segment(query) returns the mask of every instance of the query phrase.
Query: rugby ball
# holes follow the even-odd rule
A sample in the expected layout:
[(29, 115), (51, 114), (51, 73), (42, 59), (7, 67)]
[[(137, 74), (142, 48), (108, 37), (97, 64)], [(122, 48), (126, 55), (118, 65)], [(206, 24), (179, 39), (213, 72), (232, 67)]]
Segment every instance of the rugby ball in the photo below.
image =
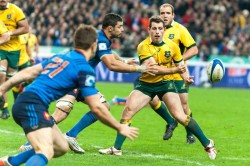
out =
[(208, 63), (207, 68), (207, 73), (209, 81), (214, 82), (219, 82), (223, 77), (225, 72), (225, 68), (222, 61), (219, 59), (213, 59), (212, 61)]

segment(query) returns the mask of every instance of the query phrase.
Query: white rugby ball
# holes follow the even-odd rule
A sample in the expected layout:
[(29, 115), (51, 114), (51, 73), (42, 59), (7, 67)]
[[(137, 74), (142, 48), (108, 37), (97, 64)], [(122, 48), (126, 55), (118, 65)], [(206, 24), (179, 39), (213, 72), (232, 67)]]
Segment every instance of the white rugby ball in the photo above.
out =
[(214, 82), (219, 82), (223, 77), (225, 73), (225, 68), (222, 61), (219, 59), (213, 59), (212, 61), (208, 63), (207, 69), (207, 73), (209, 81)]

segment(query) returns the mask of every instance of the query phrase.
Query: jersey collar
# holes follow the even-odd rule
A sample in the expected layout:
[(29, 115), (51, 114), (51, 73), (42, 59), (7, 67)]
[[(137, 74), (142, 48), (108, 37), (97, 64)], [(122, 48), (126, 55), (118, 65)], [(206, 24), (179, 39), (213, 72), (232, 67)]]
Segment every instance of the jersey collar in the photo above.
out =
[(164, 39), (163, 40), (161, 43), (154, 43), (150, 37), (150, 44), (154, 46), (161, 46), (165, 44)]
[(171, 24), (167, 26), (166, 25), (166, 29), (173, 27), (174, 21), (174, 19)]

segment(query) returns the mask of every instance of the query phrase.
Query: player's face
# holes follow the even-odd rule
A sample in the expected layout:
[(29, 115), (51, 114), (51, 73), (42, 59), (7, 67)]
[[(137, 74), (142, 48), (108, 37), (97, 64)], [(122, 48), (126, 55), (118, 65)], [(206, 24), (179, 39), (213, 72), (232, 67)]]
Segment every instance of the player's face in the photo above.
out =
[(163, 20), (164, 20), (165, 26), (169, 26), (172, 22), (174, 18), (174, 13), (172, 13), (172, 8), (168, 6), (160, 8), (160, 15)]
[(149, 34), (152, 41), (152, 42), (157, 43), (157, 44), (162, 42), (163, 40), (163, 36), (165, 29), (163, 24), (161, 21), (160, 23), (152, 22), (151, 27), (149, 30)]
[(2, 8), (7, 6), (8, 0), (0, 0), (0, 7)]
[(115, 27), (112, 27), (111, 36), (111, 38), (120, 38), (123, 32), (124, 32), (123, 23), (124, 22), (117, 22), (117, 23)]

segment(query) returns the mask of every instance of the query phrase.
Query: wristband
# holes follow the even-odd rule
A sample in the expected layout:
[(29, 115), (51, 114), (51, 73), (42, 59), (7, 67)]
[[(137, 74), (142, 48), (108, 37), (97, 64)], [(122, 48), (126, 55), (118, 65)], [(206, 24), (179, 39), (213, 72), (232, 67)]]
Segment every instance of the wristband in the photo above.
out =
[(144, 73), (146, 71), (146, 67), (142, 65), (140, 66), (136, 66), (136, 71), (139, 72)]

